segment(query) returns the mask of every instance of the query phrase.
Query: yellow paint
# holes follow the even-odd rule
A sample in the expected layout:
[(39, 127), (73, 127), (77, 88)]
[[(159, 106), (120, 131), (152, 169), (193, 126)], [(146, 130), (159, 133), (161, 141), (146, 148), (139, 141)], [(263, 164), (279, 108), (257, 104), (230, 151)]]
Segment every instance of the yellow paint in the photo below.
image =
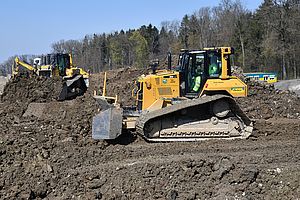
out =
[(221, 93), (225, 91), (228, 94), (234, 97), (246, 97), (248, 92), (247, 85), (242, 81), (236, 77), (232, 76), (231, 75), (230, 79), (223, 79), (225, 80), (219, 79), (208, 79), (204, 85), (203, 89), (200, 95), (209, 94), (214, 92), (218, 92)]
[(142, 91), (140, 87), (137, 91), (136, 99), (138, 100), (138, 93), (142, 92), (143, 93), (142, 110), (144, 110), (148, 108), (153, 105), (158, 100), (164, 98), (169, 98), (178, 97), (180, 96), (180, 92), (179, 85), (180, 85), (179, 78), (179, 72), (164, 70), (160, 70), (162, 71), (159, 71), (155, 74), (140, 77), (139, 81), (138, 82), (142, 85), (143, 89)]

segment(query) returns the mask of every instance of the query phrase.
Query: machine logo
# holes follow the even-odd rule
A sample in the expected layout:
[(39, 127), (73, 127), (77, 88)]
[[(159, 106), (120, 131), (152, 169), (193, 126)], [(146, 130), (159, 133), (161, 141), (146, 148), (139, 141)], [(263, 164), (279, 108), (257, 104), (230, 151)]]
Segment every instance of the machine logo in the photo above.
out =
[(167, 84), (167, 79), (163, 79), (162, 83), (165, 84)]
[(232, 87), (231, 90), (234, 91), (244, 91), (244, 87)]

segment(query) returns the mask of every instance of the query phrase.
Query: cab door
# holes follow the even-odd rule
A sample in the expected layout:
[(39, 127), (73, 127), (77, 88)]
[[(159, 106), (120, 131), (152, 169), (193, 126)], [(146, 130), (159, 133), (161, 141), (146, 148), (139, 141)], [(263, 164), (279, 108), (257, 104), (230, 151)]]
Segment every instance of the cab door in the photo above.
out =
[[(187, 80), (188, 86), (187, 85), (188, 91), (188, 93), (194, 93), (199, 94), (203, 87), (204, 83), (206, 79), (205, 76), (206, 78), (205, 67), (206, 69), (205, 62), (205, 52), (200, 52), (202, 53), (194, 53), (190, 54), (189, 59), (188, 68), (187, 66), (188, 74)], [(197, 77), (200, 76), (201, 84), (200, 83), (200, 87), (197, 92), (193, 90), (195, 85), (196, 77)]]
[[(182, 55), (181, 56), (180, 62), (181, 76), (181, 86), (182, 96), (190, 97), (192, 98), (198, 96), (202, 89), (207, 76), (206, 74), (207, 64), (205, 53), (206, 52), (199, 52), (193, 53), (195, 52), (191, 53), (186, 53)], [(193, 91), (193, 88), (195, 84), (195, 80), (197, 76), (201, 76), (201, 85), (198, 91), (197, 92)]]

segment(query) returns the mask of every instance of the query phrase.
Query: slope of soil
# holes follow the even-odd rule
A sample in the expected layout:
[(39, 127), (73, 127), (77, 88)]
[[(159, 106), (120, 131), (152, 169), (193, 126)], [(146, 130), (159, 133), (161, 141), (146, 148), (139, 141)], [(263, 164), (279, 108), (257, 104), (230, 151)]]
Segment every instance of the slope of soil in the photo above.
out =
[[(133, 90), (135, 86), (135, 82), (141, 74), (148, 74), (148, 71), (145, 69), (139, 69), (123, 68), (121, 69), (109, 71), (107, 73), (107, 79), (106, 96), (110, 96), (115, 97), (113, 96), (118, 95), (119, 101), (123, 106), (127, 106), (134, 105), (135, 100), (131, 96), (132, 90)], [(102, 95), (103, 91), (104, 72), (100, 74), (95, 74), (91, 76), (91, 90), (97, 91), (97, 94)]]
[[(250, 89), (251, 97), (238, 100), (242, 107), (249, 116), (256, 119), (253, 137), (243, 140), (224, 141), (220, 140), (189, 143), (147, 143), (133, 133), (126, 133), (114, 142), (94, 141), (91, 137), (91, 124), (93, 115), (101, 109), (92, 97), (93, 90), (99, 88), (99, 84), (103, 79), (103, 74), (92, 76), (90, 89), (86, 94), (71, 101), (55, 102), (51, 92), (47, 93), (41, 88), (45, 80), (29, 80), (28, 87), (23, 87), (28, 83), (11, 82), (6, 87), (6, 92), (0, 104), (0, 199), (183, 199), (295, 199), (300, 198), (299, 178), (300, 174), (300, 148), (299, 143), (300, 133), (300, 119), (295, 113), (299, 112), (299, 99), (290, 93), (280, 93), (271, 87), (253, 84)], [(130, 103), (129, 95), (131, 90), (132, 82), (141, 71), (133, 69), (122, 69), (109, 72), (108, 86), (111, 88), (109, 94), (119, 93), (125, 99), (123, 104)], [(38, 108), (44, 112), (33, 110), (24, 115), (26, 106), (41, 102)], [(34, 91), (43, 91), (44, 95)]]
[(3, 92), (1, 96), (0, 101), (5, 104), (6, 111), (11, 115), (14, 115), (20, 117), (24, 113), (27, 108), (28, 104), (32, 102), (48, 102), (56, 100), (59, 95), (62, 88), (62, 80), (58, 78), (59, 79), (51, 79), (43, 77), (33, 77), (29, 79), (23, 78), (18, 78), (10, 80), (5, 86)]
[(288, 91), (284, 91), (276, 90), (272, 84), (264, 84), (256, 82), (249, 82), (248, 85), (249, 94), (247, 98), (238, 98), (237, 101), (242, 109), (246, 112), (250, 118), (255, 119), (262, 119), (260, 118), (266, 119), (274, 117), (288, 118), (293, 119), (300, 119), (300, 97), (293, 93)]

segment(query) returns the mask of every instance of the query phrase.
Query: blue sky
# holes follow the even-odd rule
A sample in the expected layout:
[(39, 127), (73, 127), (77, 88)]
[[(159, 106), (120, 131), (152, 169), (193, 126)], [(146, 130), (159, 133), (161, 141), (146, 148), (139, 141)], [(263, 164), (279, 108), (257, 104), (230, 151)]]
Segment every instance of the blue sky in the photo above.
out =
[[(17, 0), (1, 0), (0, 7), (0, 64), (10, 56), (25, 54), (43, 54), (51, 52), (51, 43), (61, 40), (82, 39), (86, 34), (101, 33), (108, 33), (122, 29), (137, 28), (143, 25), (147, 25), (150, 23), (158, 27), (162, 21), (181, 20), (184, 14), (190, 14), (202, 7), (208, 7), (216, 6), (221, 2), (218, 0), (107, 0)], [(248, 9), (254, 11), (261, 4), (263, 0), (241, 0), (242, 4)]]

